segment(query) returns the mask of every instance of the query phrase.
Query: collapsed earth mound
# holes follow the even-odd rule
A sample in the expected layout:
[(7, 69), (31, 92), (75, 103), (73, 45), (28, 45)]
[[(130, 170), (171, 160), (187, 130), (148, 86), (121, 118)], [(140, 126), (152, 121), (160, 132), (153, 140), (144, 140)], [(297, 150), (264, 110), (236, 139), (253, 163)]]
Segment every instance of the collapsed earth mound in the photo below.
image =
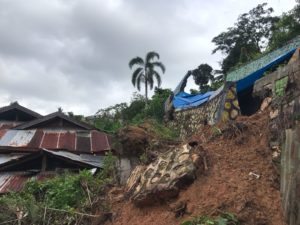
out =
[[(272, 151), (269, 145), (269, 131), (268, 129), (269, 117), (268, 111), (263, 113), (258, 113), (250, 117), (240, 117), (235, 124), (206, 127), (201, 132), (191, 137), (192, 143), (199, 142), (207, 154), (207, 170), (200, 169), (195, 172), (197, 179), (190, 185), (181, 190), (176, 198), (160, 198), (160, 204), (157, 204), (140, 208), (133, 204), (134, 201), (124, 201), (113, 205), (113, 210), (115, 214), (113, 221), (108, 223), (116, 225), (126, 224), (137, 225), (161, 225), (180, 224), (191, 217), (204, 215), (213, 216), (219, 215), (222, 212), (229, 212), (233, 213), (238, 217), (240, 224), (249, 225), (285, 225), (282, 212), (279, 185), (279, 179), (278, 172), (272, 161)], [(173, 205), (183, 205), (182, 210), (180, 214), (173, 210)]]

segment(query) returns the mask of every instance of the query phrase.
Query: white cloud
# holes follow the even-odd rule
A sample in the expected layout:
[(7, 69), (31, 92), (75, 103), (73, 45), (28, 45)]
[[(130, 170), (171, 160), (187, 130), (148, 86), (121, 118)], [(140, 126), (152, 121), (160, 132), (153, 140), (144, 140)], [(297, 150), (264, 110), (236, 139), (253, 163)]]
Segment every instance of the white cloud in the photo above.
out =
[[(163, 1), (129, 0), (63, 0), (26, 0), (12, 0), (8, 1), (0, 1), (0, 99), (0, 104), (4, 105), (12, 101), (16, 101), (41, 113), (49, 113), (56, 110), (60, 106), (66, 111), (72, 111), (88, 115), (95, 112), (100, 108), (130, 100), (131, 95), (135, 90), (130, 83), (131, 73), (128, 67), (128, 61), (137, 55), (144, 56), (149, 50), (154, 50), (160, 53), (162, 62), (166, 65), (167, 71), (162, 76), (164, 88), (174, 88), (186, 72), (202, 63), (209, 63), (216, 68), (221, 58), (220, 54), (211, 55), (213, 45), (210, 40), (231, 25), (236, 21), (238, 15), (251, 9), (261, 2), (257, 0), (242, 1), (238, 0), (214, 0), (208, 1), (186, 0)], [(268, 0), (269, 6), (274, 7), (278, 14), (292, 8), (295, 3), (291, 0)]]

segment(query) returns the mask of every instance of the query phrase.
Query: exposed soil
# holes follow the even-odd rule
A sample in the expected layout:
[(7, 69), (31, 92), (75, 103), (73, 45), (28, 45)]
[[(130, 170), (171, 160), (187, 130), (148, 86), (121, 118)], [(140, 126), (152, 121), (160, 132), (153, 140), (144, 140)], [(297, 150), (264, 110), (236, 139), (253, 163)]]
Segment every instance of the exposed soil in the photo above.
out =
[[(214, 216), (220, 214), (220, 212), (231, 212), (236, 214), (242, 224), (251, 225), (285, 225), (282, 212), (279, 188), (279, 178), (278, 173), (272, 162), (272, 153), (268, 145), (268, 112), (263, 114), (256, 114), (250, 117), (240, 117), (236, 123), (231, 125), (223, 125), (218, 126), (222, 132), (221, 136), (219, 131), (216, 127), (212, 128), (206, 127), (202, 133), (191, 138), (192, 140), (197, 141), (202, 145), (208, 156), (208, 170), (203, 172), (199, 171), (197, 178), (193, 184), (189, 186), (186, 190), (182, 190), (177, 198), (169, 202), (164, 202), (159, 205), (142, 208), (138, 208), (129, 202), (122, 202), (113, 205), (113, 210), (115, 214), (112, 225), (162, 225), (179, 224), (193, 216), (206, 215)], [(174, 213), (169, 206), (177, 202), (186, 202), (187, 206), (186, 212), (182, 217), (176, 218)], [(260, 176), (258, 178), (248, 174), (252, 172)]]

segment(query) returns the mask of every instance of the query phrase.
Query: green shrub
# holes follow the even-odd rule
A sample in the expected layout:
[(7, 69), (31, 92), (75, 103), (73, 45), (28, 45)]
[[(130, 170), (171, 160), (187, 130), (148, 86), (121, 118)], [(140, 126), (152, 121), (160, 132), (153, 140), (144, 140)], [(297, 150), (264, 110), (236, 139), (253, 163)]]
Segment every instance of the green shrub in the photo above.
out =
[(153, 127), (153, 131), (160, 137), (164, 139), (172, 139), (170, 140), (178, 139), (179, 137), (179, 131), (175, 129), (171, 129), (167, 127), (155, 120), (151, 120), (150, 124), (151, 123)]
[(191, 220), (186, 221), (180, 224), (183, 225), (238, 225), (239, 223), (235, 215), (231, 213), (222, 213), (221, 215), (215, 218), (213, 218), (206, 216), (202, 216), (196, 217)]
[[(91, 213), (91, 209), (97, 208), (97, 210), (107, 211), (109, 208), (103, 197), (106, 192), (106, 185), (113, 183), (116, 156), (115, 158), (110, 151), (103, 160), (103, 169), (95, 176), (90, 171), (86, 170), (81, 171), (77, 174), (71, 173), (67, 173), (42, 181), (32, 180), (27, 182), (23, 190), (17, 193), (12, 192), (0, 197), (0, 222), (15, 220), (17, 217), (17, 212), (22, 212), (27, 216), (22, 219), (21, 224), (44, 224), (45, 217), (49, 224), (80, 224), (76, 222), (82, 219), (75, 213), (82, 212)], [(48, 208), (47, 215), (44, 213)]]

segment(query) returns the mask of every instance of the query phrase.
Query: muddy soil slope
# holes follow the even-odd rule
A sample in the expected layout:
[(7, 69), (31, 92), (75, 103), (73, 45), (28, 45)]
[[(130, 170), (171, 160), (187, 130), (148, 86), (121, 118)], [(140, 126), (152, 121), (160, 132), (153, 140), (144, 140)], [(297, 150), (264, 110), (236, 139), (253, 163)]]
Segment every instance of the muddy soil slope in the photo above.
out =
[[(181, 191), (178, 198), (154, 206), (142, 208), (138, 208), (128, 201), (121, 202), (113, 205), (113, 210), (115, 214), (113, 221), (108, 223), (115, 225), (165, 225), (178, 224), (194, 216), (203, 215), (215, 216), (222, 212), (230, 212), (235, 213), (241, 222), (240, 224), (251, 225), (285, 225), (282, 213), (279, 186), (278, 172), (272, 162), (272, 153), (268, 145), (268, 112), (261, 114), (256, 114), (250, 117), (240, 117), (237, 121), (239, 125), (221, 126), (211, 128), (207, 127), (203, 132), (191, 138), (201, 144), (207, 153), (208, 163), (208, 170), (198, 172), (197, 178), (193, 184)], [(177, 203), (182, 202), (187, 203), (186, 213), (181, 217), (176, 218), (170, 206)]]

